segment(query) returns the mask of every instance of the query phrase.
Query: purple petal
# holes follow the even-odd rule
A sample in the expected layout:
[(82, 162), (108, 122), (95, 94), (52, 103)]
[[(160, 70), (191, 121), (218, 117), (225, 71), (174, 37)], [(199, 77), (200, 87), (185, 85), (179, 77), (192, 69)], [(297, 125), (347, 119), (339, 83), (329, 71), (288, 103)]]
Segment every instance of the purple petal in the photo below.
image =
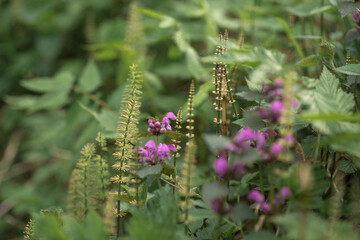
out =
[(224, 177), (226, 174), (228, 170), (229, 166), (227, 161), (225, 157), (219, 157), (215, 162), (213, 166), (215, 171), (220, 178)]
[(177, 151), (176, 147), (172, 144), (169, 144), (168, 147), (170, 150), (176, 152)]
[(276, 156), (280, 154), (283, 150), (283, 146), (278, 142), (276, 142), (271, 146), (271, 150), (270, 150), (272, 155)]
[(265, 213), (266, 213), (270, 211), (270, 204), (269, 204), (265, 202), (263, 202), (260, 206), (261, 210)]
[(261, 193), (260, 191), (256, 190), (251, 190), (248, 195), (249, 196), (247, 196), (249, 200), (255, 202), (259, 204), (262, 204), (264, 201), (264, 197)]
[(169, 112), (164, 116), (173, 120), (176, 120), (176, 116), (173, 114), (175, 113)]

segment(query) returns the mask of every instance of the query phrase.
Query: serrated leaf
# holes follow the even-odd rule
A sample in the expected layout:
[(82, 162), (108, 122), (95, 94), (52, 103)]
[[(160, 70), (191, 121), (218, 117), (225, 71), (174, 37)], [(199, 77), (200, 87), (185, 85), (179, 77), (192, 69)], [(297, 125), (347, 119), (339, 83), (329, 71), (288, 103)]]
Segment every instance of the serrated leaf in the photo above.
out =
[(260, 93), (262, 92), (254, 91), (242, 91), (244, 92), (239, 92), (235, 94), (235, 95), (240, 97), (248, 101), (254, 101), (261, 100), (265, 98), (264, 94)]
[(64, 92), (68, 92), (71, 88), (74, 80), (74, 76), (71, 74), (67, 72), (61, 72), (57, 74), (52, 78), (45, 77), (43, 78), (37, 78), (23, 81), (22, 80), (20, 84), (24, 87), (30, 90), (38, 92), (57, 92), (61, 91)]
[(162, 164), (158, 164), (154, 166), (146, 166), (142, 168), (138, 171), (137, 170), (137, 175), (141, 178), (145, 178), (147, 176), (151, 175), (155, 175), (159, 174), (162, 170), (163, 166)]
[(360, 8), (360, 2), (352, 2), (347, 1), (343, 2), (338, 5), (338, 9), (341, 16), (343, 18), (350, 13), (354, 12), (357, 8)]
[(264, 121), (260, 118), (258, 112), (256, 111), (245, 111), (244, 113), (244, 117), (233, 122), (233, 124), (234, 124), (250, 128), (254, 130), (259, 130), (263, 129), (266, 125)]
[(350, 65), (345, 65), (341, 67), (337, 68), (335, 68), (336, 71), (349, 75), (360, 75), (360, 64), (348, 64)]
[(101, 79), (100, 74), (96, 65), (93, 60), (89, 60), (82, 72), (82, 73), (79, 80), (79, 88), (86, 92), (91, 92), (97, 89), (101, 84)]
[(354, 163), (350, 160), (346, 159), (340, 159), (337, 165), (337, 168), (342, 171), (346, 173), (354, 173), (358, 171), (358, 169)]
[[(346, 93), (341, 89), (339, 81), (325, 66), (320, 77), (320, 80), (308, 100), (310, 105), (310, 111), (307, 113), (316, 114), (349, 114), (354, 106), (353, 95)], [(313, 125), (320, 130), (323, 134), (331, 134), (336, 133), (360, 131), (359, 125), (343, 121), (332, 121), (334, 122), (326, 121), (313, 121)]]
[(66, 92), (61, 91), (59, 92), (50, 92), (43, 95), (37, 99), (36, 103), (32, 105), (29, 109), (30, 112), (34, 112), (39, 110), (48, 109), (46, 110), (52, 109), (56, 109), (61, 107), (65, 105), (68, 101), (68, 93)]
[(315, 66), (320, 65), (321, 63), (321, 61), (317, 55), (313, 55), (306, 57), (302, 59), (298, 62), (297, 61), (296, 65), (304, 67)]

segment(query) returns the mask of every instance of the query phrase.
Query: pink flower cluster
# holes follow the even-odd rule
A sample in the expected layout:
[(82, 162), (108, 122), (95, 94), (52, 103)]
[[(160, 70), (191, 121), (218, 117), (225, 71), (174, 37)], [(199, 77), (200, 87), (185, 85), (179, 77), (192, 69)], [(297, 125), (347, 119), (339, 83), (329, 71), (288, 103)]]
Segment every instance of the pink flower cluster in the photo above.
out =
[[(262, 212), (266, 213), (270, 211), (272, 209), (269, 203), (266, 202), (264, 197), (259, 190), (251, 190), (247, 196), (250, 201), (254, 203), (259, 207)], [(285, 204), (286, 200), (291, 194), (290, 188), (284, 187), (280, 189), (280, 190), (276, 195), (274, 199), (273, 206), (276, 209)]]
[(240, 162), (235, 162), (231, 167), (230, 164), (228, 162), (226, 157), (224, 156), (220, 156), (215, 162), (213, 166), (216, 173), (219, 178), (224, 178), (228, 177), (229, 178), (233, 177), (237, 178), (242, 177), (246, 175), (246, 165)]
[(140, 162), (144, 161), (149, 163), (152, 165), (154, 165), (158, 163), (163, 163), (166, 157), (169, 162), (171, 159), (170, 154), (170, 150), (174, 152), (178, 151), (177, 150), (175, 146), (171, 144), (167, 145), (162, 143), (160, 143), (157, 147), (153, 140), (149, 140), (144, 147), (141, 147), (137, 149), (134, 150), (136, 151), (140, 151)]
[(163, 132), (172, 130), (172, 128), (170, 124), (170, 119), (172, 120), (176, 120), (176, 116), (171, 112), (169, 112), (161, 119), (161, 123), (159, 118), (150, 118), (148, 121), (149, 125), (148, 132), (152, 133), (153, 135), (158, 136), (162, 134)]
[[(259, 116), (263, 119), (265, 119), (271, 123), (277, 123), (279, 122), (282, 115), (282, 112), (284, 108), (283, 100), (282, 96), (283, 92), (282, 86), (283, 88), (283, 82), (281, 78), (280, 78), (275, 81), (273, 85), (264, 84), (263, 86), (263, 90), (264, 92), (272, 101), (269, 109), (259, 108)], [(294, 108), (298, 107), (298, 103), (296, 99), (292, 99), (291, 102)]]

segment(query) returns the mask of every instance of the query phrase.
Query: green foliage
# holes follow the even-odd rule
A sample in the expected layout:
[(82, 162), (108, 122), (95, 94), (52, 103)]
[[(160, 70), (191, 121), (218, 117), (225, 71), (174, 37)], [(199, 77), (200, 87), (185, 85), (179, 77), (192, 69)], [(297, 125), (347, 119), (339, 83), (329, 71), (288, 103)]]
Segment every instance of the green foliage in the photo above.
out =
[(175, 240), (186, 239), (183, 234), (181, 230), (177, 230), (178, 212), (177, 200), (176, 195), (172, 194), (172, 189), (168, 186), (159, 191), (156, 195), (152, 200), (148, 202), (148, 205), (146, 209), (134, 209), (132, 212), (133, 216), (130, 221), (127, 228), (130, 236), (125, 239), (140, 240), (174, 239)]
[[(328, 114), (350, 114), (354, 106), (353, 96), (350, 94), (343, 91), (340, 86), (339, 80), (332, 74), (329, 71), (325, 66), (320, 77), (320, 79), (314, 90), (306, 101), (310, 105), (310, 109), (311, 113)], [(338, 133), (360, 131), (359, 127), (355, 124), (344, 121), (335, 121), (331, 122), (329, 121), (325, 122), (321, 121), (313, 121), (314, 126), (319, 129), (322, 133), (327, 134), (333, 134)]]

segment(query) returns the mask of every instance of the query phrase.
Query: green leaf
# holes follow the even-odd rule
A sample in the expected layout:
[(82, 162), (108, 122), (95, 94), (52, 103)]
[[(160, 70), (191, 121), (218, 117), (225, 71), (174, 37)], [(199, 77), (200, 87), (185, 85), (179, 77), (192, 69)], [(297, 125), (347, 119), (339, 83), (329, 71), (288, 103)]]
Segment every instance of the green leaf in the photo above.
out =
[(198, 55), (194, 48), (189, 46), (189, 47), (186, 48), (186, 61), (187, 67), (190, 72), (196, 79), (200, 79), (203, 74), (204, 74), (204, 70), (200, 62), (199, 56)]
[(307, 17), (316, 15), (327, 12), (331, 11), (336, 10), (336, 6), (326, 5), (322, 6), (318, 3), (320, 2), (313, 1), (315, 2), (307, 2), (301, 3), (293, 7), (290, 7), (290, 12), (299, 17)]
[(300, 58), (304, 58), (304, 54), (300, 46), (294, 36), (286, 22), (282, 19), (281, 18), (277, 18), (277, 21), (281, 24), (287, 35), (289, 39), (290, 39), (294, 46)]
[(86, 238), (85, 239), (89, 240), (93, 240), (106, 239), (106, 234), (104, 229), (104, 224), (101, 217), (93, 211), (90, 211), (87, 215), (85, 219), (84, 225)]
[(233, 124), (234, 124), (250, 128), (254, 130), (259, 130), (263, 129), (266, 125), (264, 121), (259, 117), (258, 111), (250, 110), (252, 111), (245, 111), (244, 113), (244, 117), (233, 122)]
[(102, 83), (101, 80), (100, 74), (96, 65), (93, 60), (89, 60), (82, 72), (82, 73), (79, 79), (79, 88), (86, 92), (91, 92), (97, 89), (101, 84)]
[[(340, 86), (339, 80), (325, 67), (320, 77), (320, 80), (313, 91), (311, 96), (307, 100), (307, 102), (310, 106), (310, 111), (304, 114), (333, 114), (350, 115), (351, 112), (354, 106), (354, 101), (352, 95), (343, 91)], [(313, 125), (320, 130), (323, 134), (330, 134), (348, 132), (359, 132), (360, 128), (357, 124), (351, 123), (344, 121), (323, 121), (313, 120)]]
[(203, 138), (205, 141), (210, 150), (215, 153), (219, 150), (221, 150), (225, 149), (225, 147), (231, 140), (227, 137), (219, 135), (211, 134), (203, 134)]
[(24, 95), (20, 96), (7, 96), (5, 97), (5, 101), (13, 107), (17, 109), (27, 109), (31, 108), (35, 105), (38, 100), (39, 97), (30, 95)]
[(71, 74), (67, 72), (61, 72), (57, 74), (52, 78), (37, 78), (29, 80), (21, 81), (21, 85), (26, 88), (33, 91), (40, 92), (68, 92), (71, 88), (74, 81), (74, 76)]
[(360, 64), (348, 64), (350, 65), (345, 65), (341, 67), (337, 68), (335, 68), (336, 71), (349, 75), (360, 75)]
[(174, 33), (173, 38), (177, 46), (181, 52), (185, 52), (186, 50), (189, 46), (190, 45), (189, 42), (188, 38), (183, 31), (179, 30)]
[(254, 101), (261, 100), (265, 98), (264, 94), (260, 93), (262, 92), (254, 91), (242, 91), (244, 92), (239, 92), (235, 94), (235, 95), (240, 97), (248, 101)]
[(278, 238), (273, 234), (273, 233), (266, 230), (261, 230), (257, 232), (252, 232), (250, 233), (245, 235), (243, 239), (246, 240), (261, 240), (259, 239), (274, 240)]
[(247, 204), (240, 202), (233, 207), (233, 208), (230, 215), (230, 218), (236, 222), (239, 222), (250, 219), (254, 219), (256, 217), (252, 209), (251, 211), (249, 207)]
[(330, 113), (316, 114), (308, 113), (300, 116), (299, 117), (300, 120), (313, 121), (317, 120), (322, 121), (331, 121), (329, 122), (336, 121), (343, 121), (356, 122), (360, 121), (360, 114), (354, 114), (334, 113)]
[(350, 160), (346, 159), (340, 159), (337, 165), (337, 168), (342, 171), (346, 173), (354, 173), (358, 171), (358, 169), (354, 163)]
[(316, 66), (321, 64), (321, 61), (317, 55), (312, 55), (307, 57), (306, 57), (302, 59), (298, 62), (295, 64), (302, 67)]
[[(322, 239), (326, 239), (328, 231), (328, 225), (324, 220), (317, 216), (311, 213), (307, 214), (305, 219), (301, 217), (301, 213), (290, 213), (282, 215), (272, 218), (272, 221), (277, 224), (284, 228), (287, 233), (286, 235), (288, 239), (296, 239), (300, 236), (303, 236), (303, 239), (310, 240)], [(306, 229), (303, 229), (304, 224), (306, 224)]]
[(357, 8), (360, 8), (360, 2), (354, 2), (347, 1), (343, 2), (338, 5), (338, 9), (341, 16), (343, 18), (350, 13), (354, 12)]
[(147, 176), (151, 175), (155, 175), (159, 174), (162, 170), (163, 169), (163, 165), (162, 164), (158, 164), (154, 166), (146, 166), (142, 168), (138, 171), (137, 170), (137, 175), (141, 178), (145, 178)]
[(168, 176), (171, 176), (174, 172), (174, 167), (171, 165), (164, 163), (163, 168), (161, 172), (162, 173)]
[(228, 194), (228, 190), (227, 186), (219, 182), (214, 182), (210, 183), (205, 183), (202, 187), (202, 194), (201, 194), (205, 203), (210, 204), (212, 200), (217, 199), (215, 198), (220, 198), (224, 197)]

